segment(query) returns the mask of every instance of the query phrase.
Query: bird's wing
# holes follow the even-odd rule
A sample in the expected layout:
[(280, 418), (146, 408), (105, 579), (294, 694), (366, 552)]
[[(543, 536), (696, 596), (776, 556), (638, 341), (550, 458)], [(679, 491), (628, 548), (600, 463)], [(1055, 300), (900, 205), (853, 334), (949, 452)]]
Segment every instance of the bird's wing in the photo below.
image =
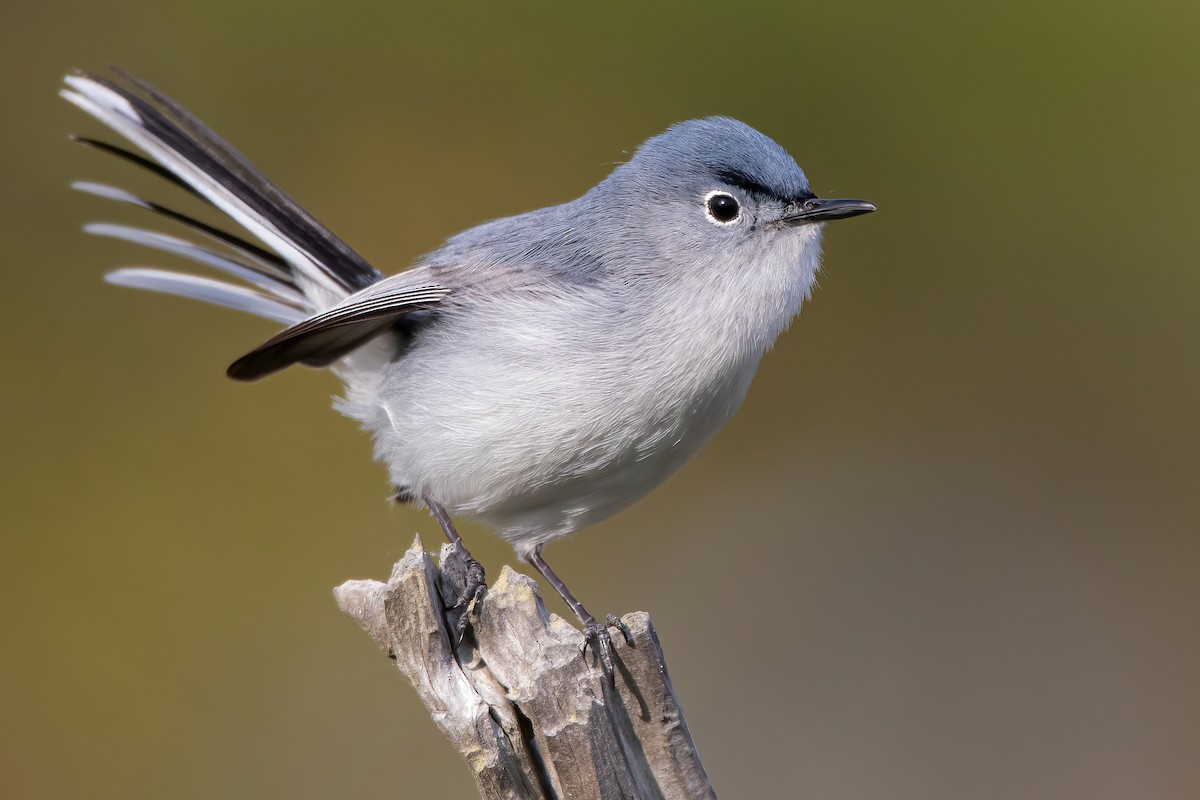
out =
[(230, 378), (246, 381), (255, 380), (297, 363), (313, 366), (325, 366), (346, 355), (392, 328), (401, 318), (416, 311), (434, 308), (450, 293), (450, 289), (435, 280), (429, 267), (418, 267), (387, 279), (350, 296), (333, 308), (292, 325), (233, 363), (226, 372)]

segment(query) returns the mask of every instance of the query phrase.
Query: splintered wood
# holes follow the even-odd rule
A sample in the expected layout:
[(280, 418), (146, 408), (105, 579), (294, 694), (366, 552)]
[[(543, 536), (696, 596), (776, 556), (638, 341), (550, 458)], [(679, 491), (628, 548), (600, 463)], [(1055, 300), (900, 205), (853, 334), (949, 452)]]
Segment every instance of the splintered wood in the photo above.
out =
[(411, 681), (432, 717), (466, 761), (476, 780), (482, 798), (658, 799), (715, 798), (671, 687), (658, 638), (647, 613), (625, 615), (634, 643), (633, 647), (614, 635), (615, 687), (604, 679), (590, 652), (582, 657), (583, 634), (571, 624), (544, 609), (535, 581), (505, 566), (474, 612), (470, 635), (456, 647), (451, 638), (456, 615), (449, 610), (461, 591), (465, 560), (454, 547), (443, 545), (439, 568), (417, 540), (393, 569), (389, 582), (350, 581), (334, 590), (341, 611), (354, 618)]

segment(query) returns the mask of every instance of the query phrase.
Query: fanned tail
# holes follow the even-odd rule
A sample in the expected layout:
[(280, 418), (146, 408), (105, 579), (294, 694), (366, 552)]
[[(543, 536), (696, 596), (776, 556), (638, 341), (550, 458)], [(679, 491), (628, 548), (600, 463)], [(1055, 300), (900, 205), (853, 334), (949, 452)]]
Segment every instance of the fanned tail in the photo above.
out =
[(77, 190), (151, 210), (221, 243), (231, 254), (220, 253), (189, 241), (147, 230), (108, 224), (89, 224), (89, 233), (119, 238), (190, 259), (248, 283), (253, 289), (197, 276), (144, 268), (120, 270), (109, 275), (110, 282), (203, 300), (290, 324), (335, 305), (349, 295), (382, 280), (383, 276), (346, 244), (318, 222), (198, 119), (154, 88), (118, 70), (105, 77), (76, 73), (68, 76), (61, 95), (130, 141), (149, 157), (85, 136), (75, 140), (147, 169), (221, 210), (266, 246), (260, 246), (174, 210), (113, 187), (85, 182), (73, 184)]
[[(190, 260), (240, 281), (241, 285), (200, 276), (142, 267), (118, 269), (106, 277), (110, 283), (190, 298), (248, 312), (289, 326), (230, 366), (227, 374), (238, 380), (254, 380), (296, 363), (334, 367), (354, 391), (378, 379), (380, 365), (396, 356), (397, 348), (449, 293), (427, 265), (387, 279), (319, 223), (199, 120), (149, 85), (116, 70), (107, 78), (78, 73), (67, 77), (61, 95), (133, 143), (144, 155), (88, 137), (73, 137), (77, 141), (145, 169), (225, 213), (264, 246), (118, 188), (91, 182), (75, 183), (75, 190), (149, 210), (217, 243), (218, 249), (156, 231), (105, 222), (86, 225), (87, 233), (119, 239)], [(392, 340), (368, 354), (355, 354), (373, 340)]]

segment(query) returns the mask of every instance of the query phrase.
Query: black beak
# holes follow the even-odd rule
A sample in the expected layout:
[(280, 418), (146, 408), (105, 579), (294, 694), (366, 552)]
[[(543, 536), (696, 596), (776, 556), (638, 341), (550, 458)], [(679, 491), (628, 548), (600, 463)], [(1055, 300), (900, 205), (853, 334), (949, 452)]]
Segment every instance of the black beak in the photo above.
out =
[(811, 197), (794, 205), (782, 219), (784, 223), (795, 225), (812, 222), (821, 222), (858, 216), (876, 211), (876, 206), (868, 201), (856, 199), (826, 199)]

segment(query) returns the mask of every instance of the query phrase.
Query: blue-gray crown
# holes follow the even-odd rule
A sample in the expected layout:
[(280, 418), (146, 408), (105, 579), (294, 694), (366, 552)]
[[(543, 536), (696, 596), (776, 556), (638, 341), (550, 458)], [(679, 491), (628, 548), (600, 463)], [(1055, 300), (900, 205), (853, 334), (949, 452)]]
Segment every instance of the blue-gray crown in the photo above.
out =
[(697, 172), (747, 190), (786, 200), (801, 200), (811, 195), (806, 177), (794, 159), (776, 142), (748, 125), (732, 118), (715, 116), (676, 124), (665, 132), (648, 140), (638, 150), (629, 164), (635, 169), (664, 175)]

